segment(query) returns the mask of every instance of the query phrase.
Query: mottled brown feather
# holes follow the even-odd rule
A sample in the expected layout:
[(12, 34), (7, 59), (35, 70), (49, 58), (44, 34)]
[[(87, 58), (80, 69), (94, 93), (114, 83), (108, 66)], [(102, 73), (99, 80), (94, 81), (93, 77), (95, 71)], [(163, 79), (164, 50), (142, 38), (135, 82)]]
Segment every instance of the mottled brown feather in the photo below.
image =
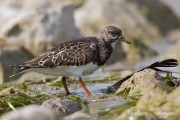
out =
[(89, 37), (78, 40), (70, 41), (63, 43), (59, 44), (58, 46), (54, 47), (46, 52), (29, 61), (25, 62), (24, 66), (25, 65), (27, 67), (43, 68), (44, 67), (51, 67), (51, 68), (59, 66), (72, 66), (74, 65), (79, 66), (87, 64), (91, 62), (98, 64), (99, 64), (99, 52), (97, 44), (98, 41), (96, 37)]

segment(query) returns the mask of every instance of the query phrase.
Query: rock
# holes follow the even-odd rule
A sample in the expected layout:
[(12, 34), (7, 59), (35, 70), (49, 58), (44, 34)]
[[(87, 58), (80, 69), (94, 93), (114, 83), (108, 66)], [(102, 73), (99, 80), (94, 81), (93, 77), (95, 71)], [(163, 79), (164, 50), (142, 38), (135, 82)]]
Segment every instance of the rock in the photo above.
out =
[[(161, 56), (162, 59), (166, 59), (169, 58), (167, 59), (172, 58), (177, 59), (180, 64), (180, 54), (179, 50), (180, 46), (180, 41), (179, 41), (171, 47), (167, 52), (161, 55)], [(178, 65), (177, 70), (178, 71), (180, 72), (180, 65)]]
[(86, 1), (87, 0), (70, 0), (73, 4), (75, 7), (76, 8), (78, 8), (82, 6)]
[[(170, 5), (170, 3), (176, 2), (176, 9), (178, 6), (178, 2), (175, 0), (167, 2), (165, 2), (169, 0), (150, 0), (152, 1), (146, 0), (128, 0), (138, 5), (139, 11), (151, 24), (155, 25), (161, 33), (163, 35), (167, 34), (169, 31), (170, 30), (176, 29), (180, 27), (180, 22), (179, 17), (176, 13), (175, 15), (174, 9), (175, 7)], [(152, 40), (148, 42), (150, 42), (153, 40), (151, 39)]]
[(161, 0), (161, 1), (171, 8), (176, 15), (180, 18), (180, 8), (179, 7), (180, 1), (178, 0), (168, 1), (170, 0)]
[(123, 83), (122, 84), (118, 90), (116, 92), (117, 94), (121, 94), (122, 95), (134, 97), (138, 98), (146, 93), (151, 89), (158, 86), (158, 84), (162, 84), (163, 81), (161, 76), (154, 70), (150, 69), (145, 69), (145, 70), (135, 73), (135, 74)]
[(22, 63), (25, 61), (26, 61), (32, 58), (34, 56), (26, 50), (25, 49), (17, 48), (13, 47), (15, 48), (9, 48), (5, 47), (2, 49), (2, 53), (0, 55), (0, 64), (2, 67), (1, 71), (3, 71), (0, 74), (2, 74), (3, 77), (2, 78), (3, 81), (6, 82), (12, 79), (15, 79), (13, 78), (8, 77), (13, 74), (15, 72), (17, 72), (17, 70), (13, 71), (15, 70), (13, 68), (9, 68), (10, 64), (11, 65)]
[(168, 38), (170, 38), (169, 41), (172, 42), (176, 42), (180, 40), (180, 29), (174, 29), (176, 30), (172, 30), (168, 32)]
[[(76, 10), (75, 13), (75, 20), (77, 25), (80, 29), (84, 35), (97, 35), (98, 32), (104, 27), (108, 25), (114, 25), (123, 29), (123, 34), (125, 34), (130, 41), (134, 42), (131, 46), (125, 45), (118, 45), (118, 49), (115, 49), (115, 51), (109, 63), (112, 63), (118, 60), (122, 60), (127, 59), (132, 62), (136, 62), (137, 61), (141, 58), (152, 56), (156, 54), (155, 52), (149, 49), (145, 43), (145, 40), (149, 40), (152, 42), (153, 39), (156, 39), (160, 37), (160, 33), (157, 27), (150, 23), (140, 11), (137, 5), (132, 2), (130, 2), (122, 0), (97, 0), (87, 0), (82, 7)], [(94, 13), (90, 15), (89, 14), (89, 13)], [(113, 6), (111, 7), (108, 6)]]
[(75, 112), (81, 110), (81, 105), (75, 101), (70, 99), (50, 99), (46, 101), (42, 104), (42, 106), (43, 108), (53, 111), (60, 117), (65, 116), (67, 115)]
[(36, 105), (31, 105), (29, 106), (28, 106), (18, 109), (18, 111), (12, 111), (5, 114), (0, 118), (2, 120), (59, 120), (59, 116), (58, 118), (52, 111), (45, 109), (42, 108)]
[(76, 39), (81, 37), (79, 30), (75, 27), (74, 22), (73, 14), (74, 8), (71, 2), (67, 1), (53, 0), (55, 1), (47, 0), (30, 0), (32, 1), (26, 0), (20, 0), (16, 1), (12, 0), (1, 0), (0, 3), (0, 14), (1, 18), (0, 23), (1, 28), (0, 31), (0, 37), (1, 39), (5, 39), (5, 45), (18, 46), (24, 47), (25, 48), (29, 51), (35, 55), (39, 54), (40, 53), (51, 46), (51, 44), (56, 45), (61, 42)]
[(2, 65), (0, 65), (0, 85), (2, 85), (4, 81), (4, 76), (3, 73), (4, 75)]
[(179, 106), (180, 98), (179, 94), (180, 90), (180, 87), (177, 87), (176, 89), (171, 92), (168, 90), (164, 88), (155, 88), (149, 91), (148, 93), (141, 97), (136, 106), (136, 110), (141, 110), (145, 111), (147, 110), (152, 112), (159, 117), (164, 119), (171, 120), (177, 120), (180, 116), (180, 104)]
[(143, 110), (145, 111), (141, 110), (138, 110), (134, 107), (133, 107), (129, 109), (124, 112), (114, 120), (132, 120), (130, 119), (137, 120), (142, 120), (140, 119), (145, 120), (159, 120), (159, 119), (156, 115), (149, 111)]
[[(97, 0), (87, 0), (82, 7), (75, 11), (75, 18), (77, 26), (80, 27), (80, 28), (84, 35), (85, 34), (97, 34), (97, 32), (104, 27), (110, 24), (114, 24), (119, 25), (121, 26), (118, 26), (126, 30), (126, 33), (130, 36), (136, 36), (137, 39), (144, 36), (151, 37), (149, 36), (157, 38), (159, 35), (157, 31), (152, 24), (149, 23), (142, 14), (141, 15), (136, 5), (130, 2), (121, 0), (112, 0), (114, 1), (108, 0), (101, 0), (95, 1)], [(89, 12), (93, 13), (95, 13), (90, 15), (88, 14)], [(143, 36), (141, 36), (141, 35), (143, 31)], [(109, 7), (109, 5), (112, 6), (114, 7)], [(93, 5), (93, 9), (92, 7)], [(108, 8), (108, 12), (107, 10)]]
[(91, 120), (91, 116), (90, 116), (87, 114), (80, 111), (74, 113), (73, 114), (68, 116), (63, 119), (65, 120)]

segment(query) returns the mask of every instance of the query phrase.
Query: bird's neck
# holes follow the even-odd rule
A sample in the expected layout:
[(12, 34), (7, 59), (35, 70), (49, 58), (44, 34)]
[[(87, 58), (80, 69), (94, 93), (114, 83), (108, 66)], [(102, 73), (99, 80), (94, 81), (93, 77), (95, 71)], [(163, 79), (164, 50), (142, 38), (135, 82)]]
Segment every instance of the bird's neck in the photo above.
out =
[(111, 45), (114, 51), (115, 46), (117, 43), (118, 42), (115, 42), (111, 43)]
[(111, 42), (114, 41), (105, 36), (101, 35), (102, 36), (99, 36), (100, 41), (105, 44), (107, 44), (108, 47), (108, 44), (112, 46), (113, 50), (117, 42)]
[(99, 56), (101, 65), (105, 64), (111, 55), (111, 54), (113, 50), (113, 46), (109, 43), (101, 39), (99, 42)]

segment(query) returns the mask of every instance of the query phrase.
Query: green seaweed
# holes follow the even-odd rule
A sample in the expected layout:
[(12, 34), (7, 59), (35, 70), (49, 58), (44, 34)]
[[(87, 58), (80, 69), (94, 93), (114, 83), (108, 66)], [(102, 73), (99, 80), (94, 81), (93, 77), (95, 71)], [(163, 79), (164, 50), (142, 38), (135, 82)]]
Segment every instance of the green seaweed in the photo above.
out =
[(3, 95), (11, 93), (13, 90), (14, 92), (14, 86), (12, 86), (4, 89), (0, 92), (0, 96), (4, 96)]
[(127, 98), (129, 93), (131, 89), (130, 86), (129, 88), (125, 88), (125, 89), (118, 93), (116, 94), (119, 95), (120, 95), (126, 98)]
[(13, 95), (11, 96), (7, 96), (0, 98), (0, 115), (11, 110), (11, 107), (7, 104), (10, 103), (16, 108), (31, 104), (32, 104), (35, 102), (26, 97), (21, 95)]
[(136, 102), (134, 101), (130, 102), (129, 102), (125, 104), (116, 106), (116, 107), (111, 108), (103, 110), (100, 110), (102, 111), (97, 113), (98, 115), (98, 119), (103, 120), (107, 120), (114, 119), (121, 114), (126, 110), (130, 108), (135, 106), (136, 104)]
[(180, 82), (180, 78), (178, 78), (174, 76), (173, 76), (172, 72), (168, 72), (164, 78), (165, 79), (164, 84), (171, 87), (175, 87), (179, 86)]

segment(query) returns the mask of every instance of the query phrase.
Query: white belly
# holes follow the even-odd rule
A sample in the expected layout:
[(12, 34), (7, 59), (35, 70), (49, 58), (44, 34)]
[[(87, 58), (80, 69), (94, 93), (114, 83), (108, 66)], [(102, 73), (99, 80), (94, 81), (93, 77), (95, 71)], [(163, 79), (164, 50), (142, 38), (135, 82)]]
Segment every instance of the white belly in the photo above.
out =
[(54, 68), (32, 68), (29, 70), (34, 71), (41, 73), (49, 75), (62, 76), (72, 76), (81, 77), (83, 75), (90, 74), (95, 71), (99, 69), (100, 67), (95, 64), (91, 63), (88, 64), (83, 66), (61, 66)]

